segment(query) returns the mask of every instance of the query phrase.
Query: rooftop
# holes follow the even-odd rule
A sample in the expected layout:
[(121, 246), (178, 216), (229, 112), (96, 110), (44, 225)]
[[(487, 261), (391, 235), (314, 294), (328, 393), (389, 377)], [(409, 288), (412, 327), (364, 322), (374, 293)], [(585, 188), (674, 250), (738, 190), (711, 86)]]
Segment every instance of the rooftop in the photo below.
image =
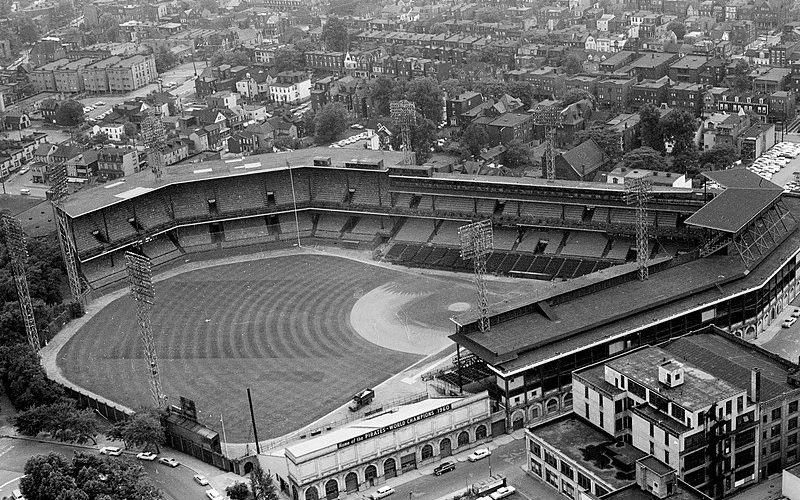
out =
[(658, 365), (665, 361), (673, 358), (673, 354), (659, 347), (649, 346), (631, 352), (606, 362), (606, 366), (614, 370), (667, 399), (690, 411), (696, 411), (706, 408), (715, 402), (724, 400), (740, 394), (746, 387), (736, 387), (712, 374), (705, 371), (682, 359), (684, 371), (684, 382), (676, 387), (668, 387), (659, 382), (659, 372)]
[(708, 62), (708, 58), (704, 56), (688, 55), (671, 64), (671, 68), (680, 69), (699, 69)]
[(669, 53), (649, 53), (651, 54), (646, 54), (634, 61), (631, 65), (632, 68), (653, 68), (669, 62), (675, 58), (675, 54)]
[(766, 210), (781, 197), (782, 192), (770, 188), (771, 182), (764, 180), (764, 188), (729, 188), (719, 194), (684, 222), (689, 225), (725, 232), (737, 234)]
[(634, 481), (635, 477), (632, 473), (634, 462), (647, 454), (627, 444), (619, 447), (615, 446), (613, 438), (583, 420), (574, 413), (570, 413), (564, 416), (530, 429), (529, 431), (602, 480), (616, 489), (624, 487)]

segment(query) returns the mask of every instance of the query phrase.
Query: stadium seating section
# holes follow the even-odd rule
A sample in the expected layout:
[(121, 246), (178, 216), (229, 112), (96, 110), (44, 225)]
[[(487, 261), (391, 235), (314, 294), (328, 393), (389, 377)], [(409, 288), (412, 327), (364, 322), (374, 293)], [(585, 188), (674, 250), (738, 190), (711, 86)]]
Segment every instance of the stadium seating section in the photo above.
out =
[[(83, 273), (91, 284), (114, 282), (113, 275), (125, 270), (121, 253), (128, 244), (142, 244), (142, 250), (158, 264), (174, 259), (185, 252), (294, 240), (298, 235), (294, 214), (286, 212), (297, 205), (300, 238), (313, 237), (352, 242), (368, 242), (375, 245), (388, 241), (386, 259), (411, 265), (468, 270), (469, 264), (458, 259), (458, 227), (471, 220), (491, 217), (496, 225), (494, 235), (495, 254), (489, 259), (490, 272), (568, 278), (631, 259), (636, 211), (621, 204), (619, 197), (570, 193), (562, 198), (551, 194), (522, 193), (518, 199), (512, 188), (482, 186), (473, 192), (461, 186), (432, 194), (427, 185), (424, 192), (415, 192), (417, 185), (388, 176), (384, 172), (324, 167), (297, 167), (290, 171), (283, 169), (169, 185), (113, 204), (70, 220), (73, 238), (81, 260)], [(659, 238), (687, 232), (680, 222), (694, 210), (694, 205), (681, 206), (681, 200), (648, 210), (648, 221)], [(688, 248), (678, 244), (658, 249), (674, 256), (677, 247)]]

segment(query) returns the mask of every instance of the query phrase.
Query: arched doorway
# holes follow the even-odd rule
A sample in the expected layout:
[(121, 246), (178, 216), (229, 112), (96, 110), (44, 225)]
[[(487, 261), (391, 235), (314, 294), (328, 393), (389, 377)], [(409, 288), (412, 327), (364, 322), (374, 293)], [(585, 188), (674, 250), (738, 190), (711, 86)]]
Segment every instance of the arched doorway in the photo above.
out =
[(311, 486), (306, 490), (305, 495), (305, 499), (308, 500), (319, 500), (318, 493), (316, 486)]
[(245, 475), (250, 473), (253, 469), (253, 463), (251, 462), (246, 462), (244, 465), (244, 473)]
[(292, 488), (292, 499), (295, 500), (299, 500), (299, 497), (297, 487), (293, 485)]
[(533, 421), (534, 420), (538, 419), (540, 416), (540, 410), (538, 405), (536, 405), (531, 407), (530, 412), (530, 416), (529, 420)]
[(377, 480), (377, 466), (371, 464), (371, 465), (367, 466), (365, 470), (365, 481), (370, 487), (375, 485)]
[(460, 447), (465, 446), (469, 444), (469, 433), (465, 431), (463, 431), (458, 435), (457, 442), (457, 447)]
[(347, 493), (351, 493), (359, 490), (359, 486), (358, 477), (355, 472), (351, 472), (346, 475), (345, 480), (345, 488)]
[(390, 458), (385, 461), (383, 466), (384, 474), (384, 479), (393, 478), (397, 476), (396, 463), (393, 458)]
[(421, 451), (421, 460), (424, 461), (433, 458), (433, 447), (429, 444), (425, 444), (427, 445), (424, 445)]
[(571, 408), (573, 404), (573, 398), (572, 393), (567, 393), (564, 397), (562, 403), (562, 408)]
[(484, 425), (480, 425), (476, 428), (475, 435), (476, 441), (479, 440), (485, 439), (487, 436), (487, 427)]
[(327, 500), (332, 500), (338, 498), (339, 494), (339, 487), (338, 482), (334, 479), (330, 479), (325, 485), (325, 492)]
[(452, 447), (451, 442), (449, 438), (444, 438), (440, 443), (440, 457), (449, 457), (452, 453)]
[(558, 409), (558, 401), (555, 399), (550, 399), (549, 401), (548, 399), (546, 406), (546, 410), (548, 414), (556, 412)]
[(524, 424), (524, 414), (520, 411), (516, 412), (512, 415), (512, 429), (517, 430), (522, 429)]

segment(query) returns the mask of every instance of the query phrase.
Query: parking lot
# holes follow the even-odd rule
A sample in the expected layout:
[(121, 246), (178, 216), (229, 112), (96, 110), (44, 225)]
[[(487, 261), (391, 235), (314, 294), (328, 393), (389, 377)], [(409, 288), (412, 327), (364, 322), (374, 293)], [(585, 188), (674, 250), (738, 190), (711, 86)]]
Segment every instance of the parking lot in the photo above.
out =
[[(796, 317), (800, 317), (800, 300), (797, 299), (783, 310), (776, 318), (776, 319), (752, 342), (783, 358), (793, 362), (797, 362), (800, 351), (800, 320), (792, 321)], [(791, 323), (786, 323), (788, 319)]]
[(797, 176), (800, 175), (800, 144), (788, 142), (776, 143), (774, 147), (755, 160), (753, 164), (747, 168), (751, 171), (791, 192), (800, 192), (800, 182)]

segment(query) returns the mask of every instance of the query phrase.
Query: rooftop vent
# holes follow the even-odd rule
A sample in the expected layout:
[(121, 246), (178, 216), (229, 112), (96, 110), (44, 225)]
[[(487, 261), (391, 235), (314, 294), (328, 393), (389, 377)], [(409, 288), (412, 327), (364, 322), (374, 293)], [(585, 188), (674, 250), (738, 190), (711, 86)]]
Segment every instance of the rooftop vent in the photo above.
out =
[(685, 375), (684, 372), (684, 365), (672, 359), (665, 359), (659, 366), (659, 382), (668, 387), (673, 388), (683, 384)]

